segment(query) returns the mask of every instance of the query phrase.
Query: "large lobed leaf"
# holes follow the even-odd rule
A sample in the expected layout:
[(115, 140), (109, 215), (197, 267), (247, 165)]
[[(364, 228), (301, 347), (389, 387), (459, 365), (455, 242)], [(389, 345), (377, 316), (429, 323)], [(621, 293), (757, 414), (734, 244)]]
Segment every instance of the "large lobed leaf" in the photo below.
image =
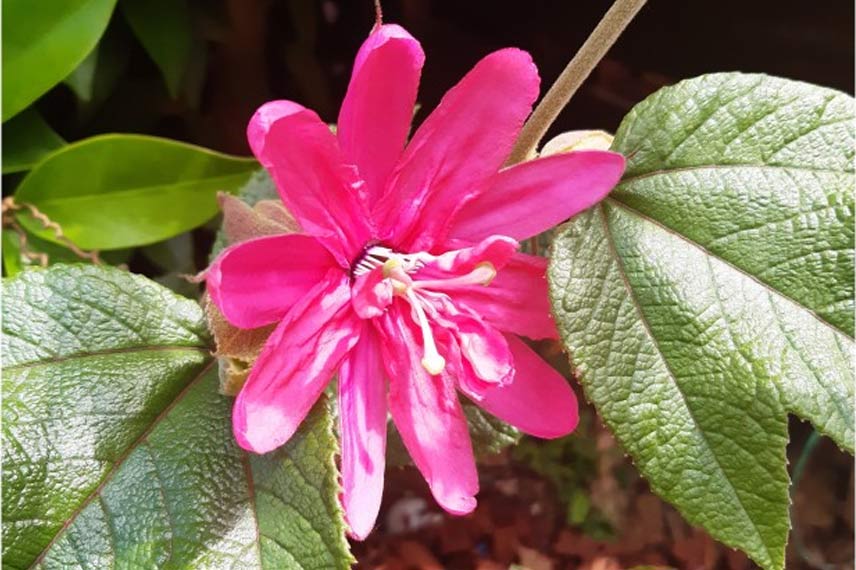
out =
[[(149, 136), (116, 134), (95, 137), (71, 144), (49, 155), (30, 172), (17, 189), (15, 199), (20, 204), (31, 204), (62, 228), (65, 236), (84, 249), (117, 249), (149, 244), (169, 238), (201, 225), (217, 213), (217, 191), (233, 192), (246, 182), (258, 165), (254, 160), (225, 155), (191, 145)], [(17, 218), (28, 230), (45, 239), (56, 241), (55, 233), (22, 209)]]
[(747, 552), (764, 569), (782, 569), (788, 532), (787, 411), (809, 420), (846, 450), (853, 452), (853, 222), (854, 101), (849, 96), (827, 89), (760, 75), (714, 74), (662, 89), (632, 110), (616, 133), (613, 148), (628, 157), (628, 167), (622, 182), (604, 203), (572, 220), (556, 237), (549, 275), (553, 305), (562, 337), (589, 397), (653, 487), (692, 522), (704, 526), (715, 538)]
[(91, 52), (106, 28), (117, 0), (40, 0), (36, 3), (29, 0), (4, 0), (2, 7), (2, 51), (3, 105), (2, 118), (4, 122), (24, 109), (40, 96), (62, 80)]
[(23, 567), (30, 565), (75, 511), (173, 399), (209, 362), (206, 333), (197, 308), (147, 281), (116, 270), (60, 265), (50, 270), (26, 272), (4, 284), (3, 303), (3, 543), (4, 565)]
[(319, 404), (289, 444), (274, 454), (250, 457), (233, 443), (230, 418), (231, 400), (218, 394), (216, 373), (200, 307), (143, 278), (116, 269), (81, 265), (58, 265), (46, 270), (27, 270), (4, 282), (3, 293), (3, 568), (225, 568), (334, 568), (347, 566), (349, 558), (340, 508), (334, 458), (337, 448), (325, 402)]

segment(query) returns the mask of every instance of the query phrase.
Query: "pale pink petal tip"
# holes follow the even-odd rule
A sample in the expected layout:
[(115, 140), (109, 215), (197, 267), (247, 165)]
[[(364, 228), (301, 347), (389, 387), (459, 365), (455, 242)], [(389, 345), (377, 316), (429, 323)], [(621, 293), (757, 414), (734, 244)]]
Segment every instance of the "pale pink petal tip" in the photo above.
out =
[(266, 136), (271, 127), (276, 121), (306, 110), (302, 105), (288, 100), (275, 100), (263, 104), (253, 115), (247, 127), (247, 138), (254, 155), (258, 158), (261, 163), (266, 165), (264, 148)]
[[(372, 485), (371, 488), (343, 492), (342, 502), (345, 513), (345, 520), (348, 526), (348, 535), (357, 540), (362, 541), (369, 535), (374, 528), (381, 503), (384, 477), (382, 472), (374, 477), (378, 480), (378, 485)], [(383, 463), (379, 468), (383, 471)]]
[(295, 423), (289, 420), (276, 406), (256, 406), (252, 413), (253, 422), (246, 422), (245, 405), (236, 403), (233, 418), (233, 430), (238, 445), (245, 450), (260, 454), (267, 453), (276, 449), (282, 445), (293, 435), (293, 430), (289, 427)]
[(431, 487), (432, 493), (435, 499), (442, 508), (449, 513), (457, 516), (461, 516), (469, 514), (474, 511), (477, 505), (477, 501), (475, 497), (471, 495), (450, 495), (442, 494), (443, 490), (438, 490), (436, 485)]

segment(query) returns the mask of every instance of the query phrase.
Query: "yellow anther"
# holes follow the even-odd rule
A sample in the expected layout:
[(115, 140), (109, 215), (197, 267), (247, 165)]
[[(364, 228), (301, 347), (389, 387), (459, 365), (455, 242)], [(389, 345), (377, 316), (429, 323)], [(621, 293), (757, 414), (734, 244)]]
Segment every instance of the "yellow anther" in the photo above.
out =
[(484, 286), (488, 286), (496, 276), (497, 272), (494, 265), (491, 262), (485, 261), (476, 265), (476, 266), (471, 275)]
[(446, 362), (444, 358), (438, 353), (434, 352), (433, 354), (427, 354), (421, 359), (421, 364), (428, 373), (432, 375), (437, 375), (443, 372)]
[(383, 270), (383, 276), (386, 278), (390, 277), (394, 270), (402, 265), (401, 264), (400, 260), (394, 257), (391, 257), (384, 262), (382, 272)]
[(394, 295), (401, 296), (405, 296), (408, 290), (408, 285), (403, 282), (393, 278), (391, 281), (392, 286)]

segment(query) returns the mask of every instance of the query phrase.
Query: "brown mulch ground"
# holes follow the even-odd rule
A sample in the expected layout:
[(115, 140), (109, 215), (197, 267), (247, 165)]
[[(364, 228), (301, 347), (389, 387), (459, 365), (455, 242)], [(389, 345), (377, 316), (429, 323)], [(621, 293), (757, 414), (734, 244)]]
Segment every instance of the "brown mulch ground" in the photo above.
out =
[[(458, 518), (443, 513), (429, 497), (426, 486), (413, 468), (396, 469), (389, 472), (384, 502), (377, 529), (366, 542), (353, 545), (359, 569), (390, 570), (499, 570), (508, 568), (534, 570), (620, 570), (624, 569), (745, 570), (755, 567), (743, 554), (716, 543), (706, 533), (687, 524), (676, 510), (653, 495), (603, 427), (594, 424), (577, 436), (593, 444), (586, 459), (570, 468), (589, 472), (575, 475), (539, 474), (538, 452), (545, 445), (528, 439), (523, 445), (524, 452), (507, 450), (480, 468), (482, 483), (478, 509), (470, 516)], [(788, 552), (788, 569), (853, 569), (853, 460), (825, 439), (813, 452), (794, 496), (794, 524)], [(790, 466), (796, 463), (809, 427), (794, 423)], [(584, 489), (584, 496), (557, 488), (557, 481)], [(569, 508), (568, 497), (585, 497), (581, 508)], [(579, 452), (578, 442), (568, 445)]]

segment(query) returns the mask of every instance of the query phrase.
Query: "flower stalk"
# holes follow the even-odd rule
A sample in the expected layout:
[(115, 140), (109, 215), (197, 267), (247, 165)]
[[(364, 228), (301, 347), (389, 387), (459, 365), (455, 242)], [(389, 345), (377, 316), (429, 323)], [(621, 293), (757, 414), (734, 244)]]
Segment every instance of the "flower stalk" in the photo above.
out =
[(526, 160), (534, 152), (543, 137), (574, 94), (646, 2), (646, 0), (616, 0), (540, 102), (524, 126), (507, 161), (506, 167)]

